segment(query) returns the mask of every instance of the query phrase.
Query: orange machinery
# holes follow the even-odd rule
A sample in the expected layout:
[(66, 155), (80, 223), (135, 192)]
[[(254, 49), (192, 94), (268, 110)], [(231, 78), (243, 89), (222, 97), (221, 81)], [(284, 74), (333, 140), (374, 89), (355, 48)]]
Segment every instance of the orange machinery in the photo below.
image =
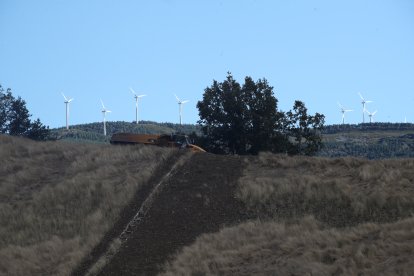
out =
[(144, 134), (122, 133), (117, 133), (112, 135), (110, 142), (112, 144), (137, 144), (154, 145), (164, 147), (180, 148), (184, 148), (189, 149), (194, 152), (205, 152), (205, 150), (200, 147), (190, 143), (187, 135), (181, 134), (170, 134), (172, 135), (164, 134), (159, 135), (151, 134)]

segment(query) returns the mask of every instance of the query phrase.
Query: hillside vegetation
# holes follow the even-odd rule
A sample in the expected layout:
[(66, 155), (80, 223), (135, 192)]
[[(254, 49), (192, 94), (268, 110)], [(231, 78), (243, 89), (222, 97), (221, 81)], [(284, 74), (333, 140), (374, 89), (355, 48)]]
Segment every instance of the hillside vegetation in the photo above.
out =
[(414, 157), (414, 124), (406, 123), (373, 123), (371, 124), (347, 125), (336, 125), (326, 126), (323, 135), (323, 148), (318, 153), (319, 156), (330, 157), (343, 157), (347, 156), (362, 157), (370, 159), (401, 158)]
[(216, 234), (207, 234), (200, 237), (192, 246), (185, 248), (172, 263), (166, 267), (167, 271), (162, 275), (331, 275), (411, 275), (414, 268), (414, 239), (413, 235), (414, 219), (412, 218), (389, 224), (382, 225), (369, 223), (346, 229), (326, 228), (311, 216), (292, 224), (285, 224), (274, 222), (247, 222), (235, 227), (225, 228)]
[(247, 204), (248, 209), (261, 218), (275, 218), (279, 219), (300, 217), (306, 214), (310, 214), (327, 225), (339, 227), (350, 226), (365, 222), (389, 222), (409, 216), (414, 213), (414, 159), (379, 160), (371, 161), (351, 157), (332, 159), (323, 158), (291, 157), (263, 153), (257, 158), (247, 158), (243, 177), (239, 181), (238, 197)]
[(120, 146), (62, 141), (39, 142), (8, 136), (0, 136), (0, 275), (84, 275), (88, 272), (92, 275), (267, 275), (333, 275), (410, 275), (414, 268), (414, 233), (414, 159), (396, 159), (370, 160), (350, 157), (338, 158), (292, 156), (261, 153), (257, 156), (195, 154), (149, 146)]
[[(414, 125), (409, 123), (405, 124), (391, 123), (374, 123), (370, 124), (350, 125), (331, 125), (325, 126), (322, 137), (323, 141), (323, 146), (315, 155), (325, 157), (346, 157), (351, 156), (372, 159), (397, 158), (410, 158), (414, 157)], [(63, 128), (53, 129), (51, 132), (51, 138), (56, 139), (60, 139), (78, 142), (103, 143), (108, 143), (112, 133), (125, 132), (143, 134), (169, 134), (179, 131), (190, 135), (194, 133), (198, 136), (191, 136), (195, 143), (206, 149), (209, 149), (208, 141), (200, 132), (200, 126), (188, 124), (180, 127), (178, 124), (166, 123), (159, 123), (148, 121), (141, 121), (139, 125), (132, 122), (107, 122), (108, 135), (104, 137), (102, 123), (98, 123), (84, 124), (71, 126), (69, 131)]]
[(236, 226), (223, 228), (220, 232), (202, 235), (191, 245), (181, 250), (172, 261), (166, 264), (165, 275), (305, 275), (356, 275), (362, 273), (370, 275), (409, 275), (414, 269), (414, 234), (412, 230), (414, 223), (414, 159), (385, 160), (371, 161), (353, 158), (329, 159), (324, 158), (292, 157), (262, 153), (257, 157), (244, 158), (243, 176), (239, 180), (239, 185), (235, 195), (246, 205), (246, 211), (253, 220)]
[(103, 235), (116, 221), (120, 211), (134, 195), (148, 180), (158, 165), (172, 154), (171, 150), (155, 147), (115, 147), (108, 145), (101, 145), (60, 142), (36, 142), (26, 139), (0, 135), (0, 250), (0, 275), (68, 275), (77, 263), (99, 242)]
[(140, 121), (138, 125), (134, 122), (116, 121), (109, 121), (106, 126), (107, 128), (107, 136), (103, 136), (103, 124), (99, 122), (86, 124), (72, 125), (69, 130), (62, 128), (53, 129), (50, 136), (54, 139), (60, 139), (76, 141), (87, 141), (97, 143), (108, 143), (112, 134), (122, 132), (142, 134), (169, 134), (177, 132), (180, 132), (188, 134), (195, 133), (199, 134), (201, 128), (197, 125), (185, 124), (182, 125), (170, 123), (160, 123), (149, 121)]

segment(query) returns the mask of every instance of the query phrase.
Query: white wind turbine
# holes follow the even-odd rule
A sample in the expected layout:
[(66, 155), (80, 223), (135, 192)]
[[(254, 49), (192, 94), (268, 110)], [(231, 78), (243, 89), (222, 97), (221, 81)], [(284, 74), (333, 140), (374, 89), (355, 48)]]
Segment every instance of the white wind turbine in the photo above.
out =
[(367, 110), (365, 111), (367, 112), (370, 119), (370, 123), (374, 122), (373, 121), (373, 117), (377, 112), (377, 110), (373, 112), (372, 113)]
[(184, 100), (184, 101), (179, 99), (176, 94), (175, 96), (178, 102), (179, 108), (179, 121), (181, 126), (182, 124), (182, 104), (184, 104), (190, 101), (188, 100)]
[(103, 115), (103, 120), (104, 132), (105, 137), (106, 135), (106, 113), (111, 112), (110, 110), (106, 109), (102, 100), (101, 101), (102, 107), (102, 111), (101, 111)]
[(136, 101), (136, 124), (138, 124), (138, 99), (147, 95), (137, 95), (133, 89), (131, 88), (130, 87), (131, 92), (134, 94), (134, 97)]
[(354, 110), (346, 109), (338, 102), (338, 104), (341, 110), (342, 116), (342, 124), (344, 124), (345, 117), (345, 113), (348, 112), (352, 111)]
[(365, 100), (361, 94), (362, 93), (358, 93), (362, 101), (361, 102), (363, 106), (363, 123), (365, 123), (365, 112), (366, 110), (365, 105), (366, 103), (370, 103), (373, 101), (369, 101)]
[(75, 99), (71, 98), (72, 99), (67, 99), (65, 95), (64, 95), (62, 91), (62, 95), (64, 98), (64, 102), (66, 106), (66, 128), (68, 131), (69, 127), (69, 122), (68, 124), (69, 116), (69, 104)]

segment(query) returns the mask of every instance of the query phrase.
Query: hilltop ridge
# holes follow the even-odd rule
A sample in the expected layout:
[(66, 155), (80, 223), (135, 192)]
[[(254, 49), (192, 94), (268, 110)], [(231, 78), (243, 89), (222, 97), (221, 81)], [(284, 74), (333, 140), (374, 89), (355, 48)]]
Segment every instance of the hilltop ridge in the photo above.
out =
[[(414, 124), (406, 123), (366, 123), (368, 124), (350, 125), (326, 125), (322, 135), (324, 147), (317, 154), (318, 156), (329, 157), (342, 157), (351, 156), (372, 159), (395, 158), (414, 157)], [(133, 122), (126, 122), (120, 121), (116, 122), (108, 122), (107, 127), (108, 135), (104, 137), (102, 123), (95, 123), (76, 125), (71, 126), (69, 131), (63, 128), (52, 129), (52, 138), (59, 139), (82, 142), (103, 143), (108, 143), (111, 135), (118, 132), (125, 132), (141, 134), (170, 134), (176, 132), (182, 132), (188, 134), (194, 134), (201, 136), (201, 130), (199, 125), (186, 124), (182, 125), (170, 123), (160, 123), (149, 121), (141, 121), (138, 125)]]

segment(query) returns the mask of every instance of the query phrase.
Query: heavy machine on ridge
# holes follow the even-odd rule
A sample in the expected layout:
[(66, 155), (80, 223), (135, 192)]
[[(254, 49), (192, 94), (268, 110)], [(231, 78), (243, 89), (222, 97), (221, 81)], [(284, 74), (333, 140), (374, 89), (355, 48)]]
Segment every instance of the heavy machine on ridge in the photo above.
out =
[(116, 133), (112, 135), (110, 142), (112, 144), (137, 144), (152, 145), (164, 147), (168, 147), (182, 149), (189, 149), (194, 152), (205, 152), (205, 150), (198, 146), (190, 143), (189, 139), (187, 135), (178, 133), (174, 134), (163, 134), (159, 135), (155, 134), (145, 134), (123, 133)]

